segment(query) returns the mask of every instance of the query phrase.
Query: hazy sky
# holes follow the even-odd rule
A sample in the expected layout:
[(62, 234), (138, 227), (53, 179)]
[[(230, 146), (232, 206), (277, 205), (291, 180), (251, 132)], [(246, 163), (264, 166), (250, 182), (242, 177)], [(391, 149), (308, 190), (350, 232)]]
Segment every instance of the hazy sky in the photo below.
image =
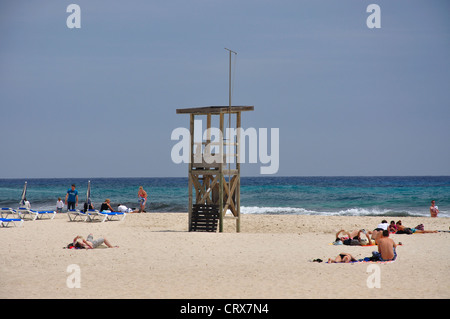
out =
[[(279, 175), (450, 175), (450, 1), (424, 0), (371, 1), (353, 0), (268, 1), (233, 0), (125, 1), (40, 0), (32, 1), (2, 0), (0, 4), (0, 178), (67, 177), (147, 177), (188, 176), (187, 164), (173, 164), (170, 151), (177, 141), (171, 141), (171, 133), (176, 127), (189, 127), (189, 116), (176, 114), (177, 108), (228, 104), (228, 53), (225, 47), (236, 51), (233, 105), (255, 105), (255, 111), (243, 113), (243, 128), (280, 128)], [(68, 28), (66, 21), (70, 14), (65, 10), (73, 2), (81, 7), (81, 28)], [(368, 4), (378, 4), (381, 10), (381, 28), (368, 28), (366, 21), (370, 14), (366, 12)], [(261, 163), (243, 165), (241, 175), (259, 175)]]

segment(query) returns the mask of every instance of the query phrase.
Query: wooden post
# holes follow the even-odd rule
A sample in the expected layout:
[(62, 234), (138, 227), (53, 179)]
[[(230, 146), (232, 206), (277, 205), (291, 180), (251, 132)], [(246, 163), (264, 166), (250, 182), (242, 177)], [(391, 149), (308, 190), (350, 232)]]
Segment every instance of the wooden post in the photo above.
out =
[(189, 196), (188, 217), (188, 222), (189, 222), (188, 226), (190, 232), (191, 230), (192, 213), (193, 201), (193, 192), (192, 190), (193, 186), (192, 165), (193, 167), (194, 153), (193, 155), (194, 149), (194, 119), (195, 115), (194, 114), (190, 114), (190, 153), (189, 155), (190, 159), (189, 163), (188, 180)]
[(240, 154), (240, 141), (241, 119), (241, 112), (236, 113), (236, 126), (237, 130), (236, 139), (235, 149), (236, 159), (237, 183), (236, 196), (236, 208), (237, 212), (236, 231), (240, 232), (241, 217), (240, 212), (240, 159), (241, 161)]
[[(219, 166), (219, 232), (223, 232), (223, 218), (225, 213), (223, 209), (224, 208), (223, 197), (224, 193), (223, 191), (224, 187), (223, 182), (223, 169), (224, 163), (220, 163)], [(219, 116), (220, 116), (220, 130), (223, 135), (224, 129), (224, 114), (222, 111)], [(219, 148), (220, 158), (222, 162), (224, 157), (223, 154), (224, 147), (223, 142), (223, 137), (220, 142)]]
[[(211, 113), (208, 113), (207, 116), (207, 138), (205, 147), (204, 151), (208, 156), (212, 156), (211, 151), (211, 144), (210, 146), (211, 140)], [(205, 190), (211, 189), (210, 188), (210, 175), (206, 175), (208, 176), (204, 176), (204, 178), (203, 182)], [(208, 197), (209, 199), (209, 194)]]

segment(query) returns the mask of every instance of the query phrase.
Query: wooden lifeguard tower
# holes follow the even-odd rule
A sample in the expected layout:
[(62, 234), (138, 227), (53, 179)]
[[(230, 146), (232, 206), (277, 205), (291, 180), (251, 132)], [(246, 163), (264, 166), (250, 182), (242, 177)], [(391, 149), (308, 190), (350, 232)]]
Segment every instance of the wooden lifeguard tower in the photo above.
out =
[[(236, 231), (240, 233), (240, 149), (241, 111), (254, 111), (254, 106), (209, 106), (181, 109), (176, 110), (176, 114), (190, 114), (190, 141), (189, 182), (189, 231), (216, 231), (219, 222), (219, 231), (223, 233), (223, 219), (228, 217), (236, 220)], [(206, 115), (206, 131), (196, 130), (195, 124), (203, 126), (203, 120)], [(212, 126), (213, 121), (218, 119), (218, 126)], [(226, 117), (228, 120), (228, 131), (225, 126)], [(227, 211), (231, 211), (231, 216), (225, 216)], [(235, 125), (231, 124), (235, 117)], [(211, 140), (213, 134), (216, 138)]]

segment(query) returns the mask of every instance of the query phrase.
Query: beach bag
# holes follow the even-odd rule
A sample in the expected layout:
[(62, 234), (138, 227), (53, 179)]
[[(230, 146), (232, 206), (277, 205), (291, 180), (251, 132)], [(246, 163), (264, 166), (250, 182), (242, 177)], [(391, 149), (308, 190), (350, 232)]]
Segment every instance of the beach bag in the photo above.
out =
[(82, 247), (72, 244), (74, 243), (70, 243), (65, 247), (63, 248), (70, 249), (84, 249), (84, 247)]

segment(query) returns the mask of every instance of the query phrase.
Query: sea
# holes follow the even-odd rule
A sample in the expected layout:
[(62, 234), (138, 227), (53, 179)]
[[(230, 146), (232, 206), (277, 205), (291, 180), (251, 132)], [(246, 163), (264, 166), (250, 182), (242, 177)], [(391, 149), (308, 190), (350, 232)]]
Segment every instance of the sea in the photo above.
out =
[[(435, 200), (440, 212), (439, 217), (450, 217), (450, 176), (342, 177), (299, 177), (260, 176), (256, 177), (241, 177), (241, 214), (271, 214), (349, 216), (389, 216), (393, 217), (414, 216), (429, 216), (430, 201)], [(188, 212), (188, 177), (170, 178), (51, 178), (27, 179), (0, 179), (0, 207), (18, 208), (25, 182), (27, 182), (26, 196), (34, 210), (55, 210), (58, 197), (64, 198), (71, 185), (75, 184), (79, 194), (79, 208), (86, 200), (88, 180), (91, 186), (91, 199), (97, 209), (106, 198), (110, 199), (113, 207), (123, 204), (130, 208), (138, 208), (138, 186), (143, 186), (149, 196), (146, 208), (146, 212)]]

